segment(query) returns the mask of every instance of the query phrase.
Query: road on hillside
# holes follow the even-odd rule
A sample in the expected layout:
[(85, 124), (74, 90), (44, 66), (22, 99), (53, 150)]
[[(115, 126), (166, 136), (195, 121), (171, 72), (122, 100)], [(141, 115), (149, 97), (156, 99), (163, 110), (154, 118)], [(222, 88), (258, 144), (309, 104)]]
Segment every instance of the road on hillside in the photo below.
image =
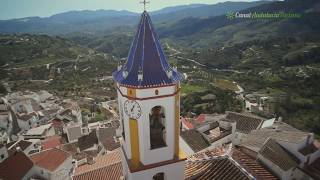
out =
[(211, 68), (208, 66), (199, 62), (199, 60), (192, 59), (183, 57), (181, 56), (177, 56), (180, 54), (184, 54), (181, 51), (177, 50), (172, 47), (171, 48), (167, 42), (166, 44), (167, 48), (174, 52), (174, 53), (168, 56), (173, 57), (174, 57), (181, 60), (184, 60), (192, 62), (200, 66), (205, 67), (209, 69), (214, 71), (225, 72), (231, 72), (239, 74), (246, 73), (238, 70), (230, 69), (225, 69)]

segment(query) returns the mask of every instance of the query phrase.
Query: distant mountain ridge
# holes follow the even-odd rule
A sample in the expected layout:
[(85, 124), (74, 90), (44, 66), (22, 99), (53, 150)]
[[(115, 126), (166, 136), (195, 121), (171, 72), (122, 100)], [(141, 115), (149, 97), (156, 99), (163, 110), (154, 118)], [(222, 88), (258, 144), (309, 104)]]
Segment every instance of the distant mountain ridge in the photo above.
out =
[(320, 1), (316, 0), (286, 0), (284, 1), (274, 2), (242, 10), (239, 11), (244, 13), (255, 12), (267, 13), (278, 12), (299, 13), (303, 16), (301, 18), (293, 19), (288, 18), (282, 19), (229, 19), (224, 15), (205, 18), (189, 17), (172, 24), (172, 23), (163, 24), (158, 29), (160, 37), (169, 39), (184, 45), (187, 47), (199, 47), (222, 46), (236, 43), (240, 43), (257, 39), (266, 39), (274, 37), (294, 36), (298, 38), (319, 38), (320, 26)]
[(170, 13), (183, 10), (191, 8), (195, 8), (205, 6), (209, 6), (206, 4), (192, 4), (188, 5), (182, 5), (170, 7), (168, 7), (158, 10), (150, 12), (154, 15), (161, 14), (163, 14)]
[(67, 22), (86, 21), (88, 21), (100, 18), (107, 17), (114, 17), (131, 16), (135, 16), (138, 14), (136, 13), (124, 10), (120, 11), (112, 10), (104, 10), (100, 9), (102, 10), (90, 11), (92, 10), (75, 11), (71, 11), (54, 15), (49, 17), (50, 19), (54, 21)]
[[(94, 11), (84, 10), (86, 11), (73, 11), (62, 13), (45, 18), (31, 17), (8, 20), (0, 20), (0, 33), (28, 33), (45, 34), (58, 35), (76, 32), (81, 32), (93, 34), (105, 31), (109, 29), (121, 26), (133, 26), (137, 24), (140, 13), (135, 13), (128, 11), (100, 10)], [(159, 23), (164, 22), (173, 23), (176, 21), (189, 17), (210, 17), (224, 14), (230, 11), (242, 10), (269, 2), (267, 1), (257, 1), (255, 2), (230, 2), (220, 3), (213, 5), (196, 4), (172, 7), (165, 8), (154, 12), (150, 12), (154, 23)]]

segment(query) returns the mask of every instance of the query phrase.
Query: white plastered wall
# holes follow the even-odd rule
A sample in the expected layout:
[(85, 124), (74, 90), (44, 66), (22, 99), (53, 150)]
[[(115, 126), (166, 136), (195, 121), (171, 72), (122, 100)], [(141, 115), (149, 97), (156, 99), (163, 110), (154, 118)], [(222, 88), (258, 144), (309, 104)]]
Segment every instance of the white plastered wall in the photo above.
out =
[[(136, 98), (146, 98), (158, 96), (162, 96), (171, 95), (171, 96), (152, 99), (142, 100), (136, 100), (139, 104), (142, 110), (141, 117), (137, 119), (138, 123), (139, 135), (139, 143), (140, 159), (143, 164), (146, 165), (164, 161), (173, 159), (174, 155), (174, 142), (175, 138), (174, 134), (175, 120), (175, 95), (173, 95), (175, 92), (175, 86), (168, 86), (164, 87), (144, 89), (136, 89)], [(161, 148), (150, 150), (150, 137), (149, 114), (154, 106), (160, 106), (164, 107), (165, 112), (166, 142), (167, 146)], [(130, 133), (129, 122), (129, 117), (123, 112), (123, 117), (125, 133), (125, 139), (123, 142), (123, 148), (125, 149), (127, 158), (131, 159)], [(127, 96), (127, 88), (118, 86), (118, 100), (119, 104), (122, 103), (122, 109), (127, 98), (123, 96)], [(158, 95), (154, 94), (157, 89), (159, 91)], [(120, 94), (119, 89), (121, 92)], [(120, 104), (119, 107), (120, 110)]]

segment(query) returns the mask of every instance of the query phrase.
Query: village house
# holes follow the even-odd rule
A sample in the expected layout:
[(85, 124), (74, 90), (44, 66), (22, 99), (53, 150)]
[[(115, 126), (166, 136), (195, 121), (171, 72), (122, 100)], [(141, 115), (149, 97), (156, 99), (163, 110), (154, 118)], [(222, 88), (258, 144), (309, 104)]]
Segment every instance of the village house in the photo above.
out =
[(32, 176), (33, 163), (23, 152), (19, 151), (17, 151), (12, 155), (7, 158), (2, 162), (0, 164), (0, 179), (17, 180), (29, 180)]
[(11, 112), (7, 110), (3, 111), (0, 110), (0, 128), (4, 129), (8, 129), (8, 131), (11, 125), (12, 119), (12, 117)]
[(9, 157), (9, 156), (6, 146), (2, 144), (0, 144), (0, 164), (2, 162)]
[(82, 117), (81, 110), (77, 102), (73, 101), (69, 99), (66, 99), (65, 101), (64, 99), (61, 105), (65, 111), (61, 112), (63, 113), (57, 114), (60, 116), (56, 116), (59, 118), (64, 119), (82, 124)]
[[(239, 146), (249, 149), (254, 157), (258, 159), (266, 166), (272, 170), (276, 175), (282, 179), (291, 179), (298, 176), (301, 177), (305, 177), (312, 176), (312, 173), (307, 173), (302, 170), (311, 165), (319, 160), (320, 156), (320, 147), (315, 140), (313, 134), (300, 131), (284, 123), (280, 122), (275, 122), (272, 126), (258, 130), (254, 130), (248, 134), (246, 138), (243, 140)], [(320, 174), (316, 172), (312, 172), (315, 174)]]
[(26, 132), (27, 133), (22, 134), (25, 140), (26, 139), (46, 139), (48, 137), (55, 135), (55, 131), (51, 123), (44, 125), (34, 128), (31, 129)]
[(0, 98), (0, 111), (7, 111), (8, 109), (7, 104), (7, 100), (5, 98), (1, 97)]
[(62, 138), (58, 135), (54, 135), (56, 136), (52, 136), (45, 139), (41, 141), (41, 150), (45, 150), (53, 148), (57, 148), (61, 146), (62, 144)]
[(119, 148), (120, 146), (120, 141), (116, 133), (117, 128), (111, 127), (107, 128), (100, 128), (97, 130), (98, 138), (98, 139), (101, 144), (103, 148), (103, 152), (106, 153), (111, 152)]
[(78, 123), (68, 123), (64, 128), (64, 132), (66, 133), (68, 140), (69, 143), (77, 142), (80, 137), (88, 133), (88, 132), (87, 128), (82, 128), (82, 125)]
[(99, 143), (96, 130), (94, 130), (89, 133), (89, 134), (82, 136), (78, 138), (78, 145), (79, 151), (94, 151), (99, 152), (101, 149), (100, 143)]
[(31, 161), (34, 163), (34, 167), (32, 170), (32, 174), (45, 179), (57, 180), (66, 179), (71, 179), (70, 177), (73, 171), (74, 165), (71, 154), (67, 152), (60, 149), (54, 148), (46, 150), (36, 153), (30, 156)]
[(194, 129), (186, 130), (181, 132), (180, 141), (180, 145), (186, 155), (190, 156), (191, 155), (195, 153), (200, 152), (208, 148), (210, 149), (224, 146), (231, 143), (233, 139), (233, 137), (235, 133), (235, 128), (236, 124), (235, 122), (231, 122), (231, 123), (226, 121), (220, 120), (221, 121), (206, 122), (202, 122), (204, 123), (200, 126)]
[(6, 146), (9, 156), (10, 156), (15, 153), (15, 152), (20, 151), (26, 154), (27, 155), (33, 150), (37, 148), (37, 142), (33, 142), (25, 140), (20, 140), (18, 141), (14, 141), (10, 143), (6, 144)]
[(275, 120), (275, 118), (268, 119), (260, 117), (259, 116), (248, 113), (247, 113), (246, 113), (226, 112), (226, 114), (225, 121), (232, 122), (236, 122), (236, 126), (235, 135), (232, 142), (234, 145), (238, 145), (251, 131), (255, 130), (272, 126)]
[(72, 177), (73, 180), (77, 180), (98, 179), (119, 179), (123, 178), (122, 169), (121, 158), (121, 154), (120, 149), (118, 149), (114, 151), (114, 152), (96, 157), (95, 159), (92, 163), (78, 166), (75, 169), (74, 173)]

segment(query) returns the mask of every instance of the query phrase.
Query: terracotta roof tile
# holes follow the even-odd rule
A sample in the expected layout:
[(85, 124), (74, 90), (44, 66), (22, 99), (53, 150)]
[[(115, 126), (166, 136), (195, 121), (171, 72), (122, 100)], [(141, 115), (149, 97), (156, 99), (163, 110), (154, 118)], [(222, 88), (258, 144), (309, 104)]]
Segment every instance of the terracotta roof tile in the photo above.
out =
[(205, 121), (206, 115), (204, 114), (200, 114), (197, 118), (196, 120), (201, 123)]
[(121, 162), (120, 162), (107, 166), (91, 171), (89, 171), (85, 173), (73, 176), (73, 180), (119, 180), (122, 175), (122, 166)]
[(53, 124), (51, 125), (55, 127), (59, 127), (63, 126), (63, 121), (59, 119), (54, 119), (50, 122)]
[(1, 163), (0, 164), (0, 179), (9, 180), (21, 180), (28, 172), (33, 166), (33, 164), (31, 160), (22, 152), (16, 152)]
[(235, 120), (236, 124), (236, 130), (240, 132), (248, 134), (249, 133), (253, 130), (258, 129), (261, 125), (264, 120), (265, 119), (252, 115), (233, 112), (228, 112), (227, 117), (226, 115), (226, 120), (232, 121), (234, 122)]
[(194, 152), (197, 152), (202, 150), (208, 147), (209, 147), (210, 143), (203, 137), (201, 133), (194, 129), (189, 130), (183, 131), (181, 133), (181, 136), (184, 140)]
[(229, 153), (228, 152), (229, 148), (233, 145), (231, 144), (229, 144), (229, 145), (216, 148), (210, 149), (200, 152), (194, 154), (186, 158), (189, 160), (187, 161), (200, 160), (216, 157), (221, 156), (223, 156)]
[(243, 167), (256, 178), (260, 180), (276, 180), (277, 178), (255, 159), (250, 156), (240, 149), (236, 148), (234, 148), (232, 153), (232, 157)]
[(309, 133), (304, 132), (300, 131), (284, 131), (280, 129), (262, 129), (258, 130), (255, 130), (248, 134), (246, 138), (241, 142), (241, 145), (246, 147), (257, 152), (258, 152), (263, 145), (269, 137), (270, 138), (276, 139), (279, 141), (289, 142), (294, 144), (299, 143), (303, 140), (308, 137)]
[(42, 151), (43, 150), (45, 150), (53, 148), (58, 147), (61, 145), (61, 137), (57, 136), (53, 136), (41, 142)]
[(186, 180), (197, 179), (205, 180), (222, 179), (232, 179), (243, 180), (247, 180), (252, 179), (231, 161), (234, 161), (226, 157), (220, 157), (222, 158), (217, 158), (205, 161), (201, 161), (189, 162), (186, 163), (185, 172), (185, 178)]
[(85, 173), (91, 171), (108, 166), (121, 162), (121, 151), (122, 150), (118, 149), (116, 151), (105, 155), (101, 155), (96, 157), (94, 163), (92, 164), (85, 164), (80, 166), (76, 168), (75, 169), (74, 175), (77, 175)]
[(263, 157), (269, 160), (279, 167), (280, 168), (286, 171), (292, 168), (297, 166), (300, 162), (299, 161), (295, 156), (290, 153), (278, 143), (273, 139), (268, 139), (266, 143), (264, 145), (259, 152)]
[(181, 120), (184, 125), (189, 129), (193, 129), (194, 128), (193, 124), (186, 119), (187, 118), (182, 118)]
[(96, 132), (97, 131), (93, 131), (89, 133), (89, 134), (78, 138), (78, 146), (80, 150), (81, 151), (82, 151), (89, 148), (94, 146), (94, 144), (98, 144), (98, 138)]
[(30, 158), (34, 164), (38, 166), (48, 170), (52, 172), (56, 170), (62, 163), (64, 163), (67, 158), (71, 156), (68, 152), (55, 148), (47, 150), (31, 155)]
[(116, 129), (114, 128), (100, 128), (98, 131), (98, 136), (100, 141), (106, 150), (111, 151), (112, 151), (120, 147), (120, 142), (115, 140), (116, 133)]

